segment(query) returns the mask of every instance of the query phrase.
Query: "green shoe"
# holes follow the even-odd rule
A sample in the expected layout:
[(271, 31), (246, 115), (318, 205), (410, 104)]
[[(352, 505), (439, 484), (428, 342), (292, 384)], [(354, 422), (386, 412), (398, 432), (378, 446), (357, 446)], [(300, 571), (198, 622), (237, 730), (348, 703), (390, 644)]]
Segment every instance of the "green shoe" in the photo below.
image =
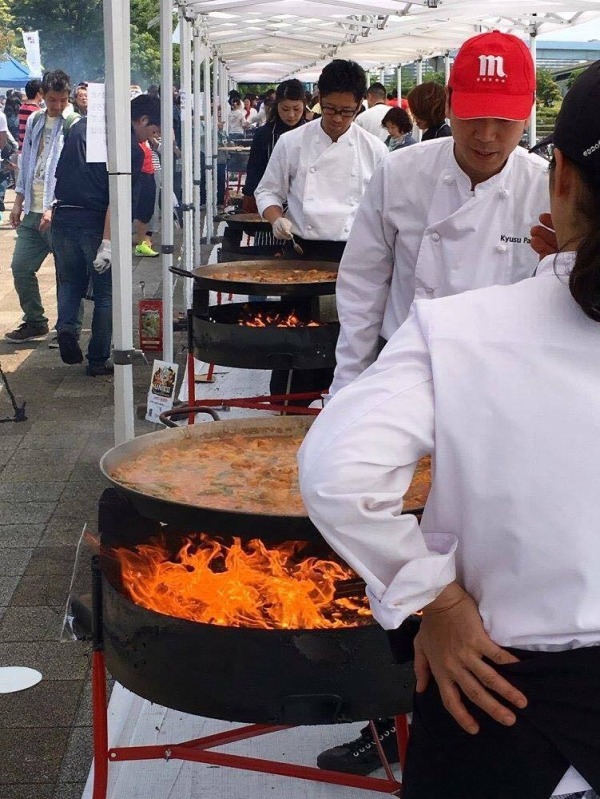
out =
[(144, 241), (136, 246), (134, 250), (134, 255), (141, 257), (158, 257), (160, 252), (154, 251), (148, 243)]

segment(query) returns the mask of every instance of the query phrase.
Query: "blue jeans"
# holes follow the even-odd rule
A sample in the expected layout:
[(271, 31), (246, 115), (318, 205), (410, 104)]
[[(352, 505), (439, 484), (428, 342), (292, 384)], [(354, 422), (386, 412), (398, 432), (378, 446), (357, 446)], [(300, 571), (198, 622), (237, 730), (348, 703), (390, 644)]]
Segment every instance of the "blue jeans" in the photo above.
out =
[(74, 335), (78, 335), (78, 315), (80, 302), (86, 293), (90, 279), (92, 280), (94, 308), (91, 326), (92, 335), (89, 342), (87, 358), (91, 366), (102, 366), (110, 356), (112, 333), (112, 269), (100, 274), (93, 267), (93, 263), (103, 238), (103, 227), (68, 225), (63, 226), (54, 222), (52, 228), (52, 239), (58, 282), (58, 317), (56, 327), (57, 331), (67, 330)]

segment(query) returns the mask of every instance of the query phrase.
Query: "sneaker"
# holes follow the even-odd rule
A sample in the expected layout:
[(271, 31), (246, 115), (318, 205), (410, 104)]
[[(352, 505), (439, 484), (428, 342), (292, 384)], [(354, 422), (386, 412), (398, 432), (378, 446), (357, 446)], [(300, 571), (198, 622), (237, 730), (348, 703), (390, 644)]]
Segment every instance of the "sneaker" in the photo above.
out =
[(134, 255), (142, 257), (155, 257), (159, 256), (159, 252), (156, 251), (145, 241), (137, 245), (134, 249)]
[(26, 322), (24, 322), (16, 329), (5, 334), (5, 339), (13, 343), (23, 343), (28, 341), (42, 338), (48, 334), (49, 329), (47, 324), (39, 324), (37, 325)]
[(86, 375), (94, 377), (99, 376), (105, 376), (114, 374), (114, 365), (108, 361), (103, 364), (88, 364), (86, 367)]
[(66, 329), (58, 330), (57, 337), (57, 341), (60, 352), (60, 356), (64, 363), (71, 364), (77, 364), (83, 362), (83, 354), (78, 342), (77, 337), (72, 333)]
[[(368, 725), (360, 731), (360, 737), (352, 741), (324, 751), (317, 757), (317, 766), (322, 769), (360, 775), (366, 775), (382, 766), (378, 751), (372, 736), (370, 726)], [(376, 725), (386, 758), (390, 764), (399, 762), (399, 756), (395, 732), (395, 725), (393, 719), (376, 720)]]

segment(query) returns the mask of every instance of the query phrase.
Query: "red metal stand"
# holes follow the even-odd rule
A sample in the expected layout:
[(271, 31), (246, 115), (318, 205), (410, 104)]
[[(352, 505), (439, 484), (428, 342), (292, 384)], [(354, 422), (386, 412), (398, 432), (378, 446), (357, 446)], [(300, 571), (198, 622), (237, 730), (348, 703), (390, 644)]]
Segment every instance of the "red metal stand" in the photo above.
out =
[[(92, 668), (94, 737), (94, 774), (93, 799), (107, 799), (108, 764), (127, 761), (174, 759), (208, 764), (363, 789), (400, 796), (402, 784), (394, 779), (382, 749), (378, 748), (388, 775), (386, 779), (347, 774), (313, 767), (210, 751), (215, 747), (291, 728), (287, 726), (257, 724), (249, 725), (233, 730), (175, 744), (167, 744), (108, 748), (104, 655), (102, 651), (94, 651)], [(406, 716), (397, 716), (395, 720), (399, 746), (400, 761), (403, 768), (408, 736), (408, 727)]]

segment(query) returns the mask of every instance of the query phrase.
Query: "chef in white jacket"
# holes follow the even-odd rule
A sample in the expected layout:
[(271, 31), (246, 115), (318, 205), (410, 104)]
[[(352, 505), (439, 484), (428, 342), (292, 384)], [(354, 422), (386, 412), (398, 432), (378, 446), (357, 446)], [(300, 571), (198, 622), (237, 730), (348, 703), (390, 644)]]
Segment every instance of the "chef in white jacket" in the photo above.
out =
[(517, 37), (495, 31), (471, 38), (459, 49), (449, 81), (448, 111), (454, 138), (439, 139), (392, 153), (377, 170), (363, 198), (340, 266), (336, 294), (341, 330), (336, 353), (337, 366), (330, 394), (349, 383), (376, 359), (381, 337), (386, 341), (406, 318), (413, 299), (441, 297), (495, 284), (510, 284), (532, 275), (538, 259), (529, 245), (530, 228), (547, 208), (546, 183), (546, 161), (517, 147), (535, 99), (535, 69), (526, 45)]
[(322, 70), (318, 83), (322, 117), (286, 134), (276, 144), (263, 177), (254, 193), (258, 210), (272, 225), (274, 238), (290, 241), (293, 234), (307, 257), (338, 261), (341, 257), (363, 194), (377, 165), (387, 156), (387, 149), (381, 140), (353, 124), (366, 89), (366, 77), (363, 69), (353, 61), (335, 59)]
[[(596, 798), (600, 790), (600, 536), (597, 529), (600, 494), (600, 369), (600, 61), (579, 77), (565, 99), (554, 132), (554, 158), (550, 168), (550, 203), (560, 253), (543, 259), (535, 276), (511, 286), (496, 286), (434, 301), (418, 301), (373, 366), (335, 396), (314, 423), (299, 453), (302, 496), (312, 520), (338, 553), (366, 580), (373, 614), (385, 628), (395, 628), (417, 609), (425, 611), (414, 649), (417, 686), (407, 764), (403, 774), (403, 799), (546, 799), (551, 795)], [(413, 515), (402, 515), (402, 501), (420, 456), (434, 455), (433, 483), (420, 527)], [(487, 256), (472, 254), (475, 270)]]

